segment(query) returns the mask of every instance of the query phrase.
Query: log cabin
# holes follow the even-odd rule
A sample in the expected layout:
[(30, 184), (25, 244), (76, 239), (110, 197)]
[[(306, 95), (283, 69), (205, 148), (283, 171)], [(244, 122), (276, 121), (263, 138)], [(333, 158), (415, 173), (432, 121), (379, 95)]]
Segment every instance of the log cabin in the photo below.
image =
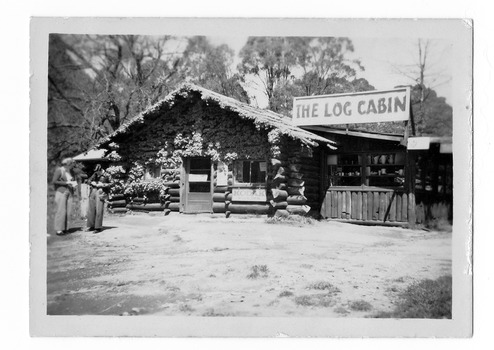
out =
[(111, 195), (120, 203), (125, 198), (129, 210), (193, 213), (258, 214), (283, 215), (318, 212), (325, 190), (319, 174), (325, 151), (335, 148), (332, 140), (292, 125), (291, 119), (267, 110), (262, 110), (192, 84), (184, 84), (161, 101), (139, 114), (96, 145), (96, 149), (105, 149), (107, 154), (113, 154), (114, 164), (122, 167), (126, 175), (126, 185)]

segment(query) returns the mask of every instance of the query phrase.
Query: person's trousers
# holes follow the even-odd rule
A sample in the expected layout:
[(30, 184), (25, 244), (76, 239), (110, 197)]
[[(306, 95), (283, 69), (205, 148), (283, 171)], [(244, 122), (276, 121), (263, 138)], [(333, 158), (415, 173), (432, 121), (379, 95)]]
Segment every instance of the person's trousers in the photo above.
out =
[(87, 227), (98, 229), (102, 228), (104, 209), (104, 201), (98, 190), (92, 188), (89, 196), (87, 216)]
[(72, 210), (72, 196), (70, 191), (66, 191), (62, 193), (63, 192), (55, 191), (55, 200), (56, 210), (54, 224), (55, 231), (66, 231), (68, 228), (69, 217)]

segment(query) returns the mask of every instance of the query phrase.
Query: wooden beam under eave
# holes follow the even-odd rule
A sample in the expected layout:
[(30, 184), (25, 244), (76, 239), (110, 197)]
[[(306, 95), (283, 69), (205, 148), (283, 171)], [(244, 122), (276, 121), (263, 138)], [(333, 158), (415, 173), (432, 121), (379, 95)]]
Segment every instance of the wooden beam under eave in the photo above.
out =
[(328, 133), (340, 134), (344, 135), (360, 137), (375, 139), (393, 141), (401, 142), (403, 138), (403, 136), (384, 135), (380, 134), (375, 134), (356, 131), (353, 131), (330, 129), (318, 126), (303, 126), (304, 129), (312, 130), (317, 131)]

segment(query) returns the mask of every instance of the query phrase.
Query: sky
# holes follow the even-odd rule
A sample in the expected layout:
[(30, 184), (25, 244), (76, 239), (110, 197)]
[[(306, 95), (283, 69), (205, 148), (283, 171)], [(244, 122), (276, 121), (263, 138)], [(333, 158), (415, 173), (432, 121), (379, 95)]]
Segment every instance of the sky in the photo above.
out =
[[(360, 60), (365, 70), (358, 73), (358, 78), (365, 78), (378, 90), (391, 89), (398, 85), (409, 85), (414, 84), (412, 80), (397, 72), (397, 68), (408, 72), (417, 61), (418, 54), (417, 43), (418, 38), (370, 38), (350, 37), (354, 46), (354, 53), (348, 58)], [(437, 83), (430, 84), (440, 97), (445, 97), (447, 102), (451, 103), (452, 49), (452, 44), (446, 40), (435, 39), (431, 42), (429, 59), (432, 76), (440, 76)], [(239, 62), (238, 53), (247, 40), (246, 36), (231, 37), (225, 36), (210, 37), (211, 44), (228, 44), (236, 53), (235, 67)], [(254, 95), (259, 107), (267, 107), (267, 98), (261, 93), (253, 90), (248, 92)]]

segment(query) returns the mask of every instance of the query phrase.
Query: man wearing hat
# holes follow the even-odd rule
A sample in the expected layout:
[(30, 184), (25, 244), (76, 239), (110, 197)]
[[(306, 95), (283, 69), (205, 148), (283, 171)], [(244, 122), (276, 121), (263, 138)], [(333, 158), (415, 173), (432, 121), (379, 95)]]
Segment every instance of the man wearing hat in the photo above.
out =
[(87, 224), (86, 231), (93, 231), (93, 233), (101, 232), (103, 224), (104, 208), (105, 201), (108, 197), (109, 183), (107, 176), (98, 163), (95, 168), (95, 171), (92, 176), (88, 179), (88, 183), (90, 184), (91, 188), (89, 199), (87, 215)]
[(71, 158), (66, 158), (61, 161), (61, 166), (56, 169), (51, 183), (55, 186), (55, 199), (56, 211), (54, 224), (56, 233), (58, 235), (66, 234), (68, 229), (68, 223), (72, 207), (72, 196), (77, 183), (73, 174), (72, 170), (75, 164), (74, 160)]

